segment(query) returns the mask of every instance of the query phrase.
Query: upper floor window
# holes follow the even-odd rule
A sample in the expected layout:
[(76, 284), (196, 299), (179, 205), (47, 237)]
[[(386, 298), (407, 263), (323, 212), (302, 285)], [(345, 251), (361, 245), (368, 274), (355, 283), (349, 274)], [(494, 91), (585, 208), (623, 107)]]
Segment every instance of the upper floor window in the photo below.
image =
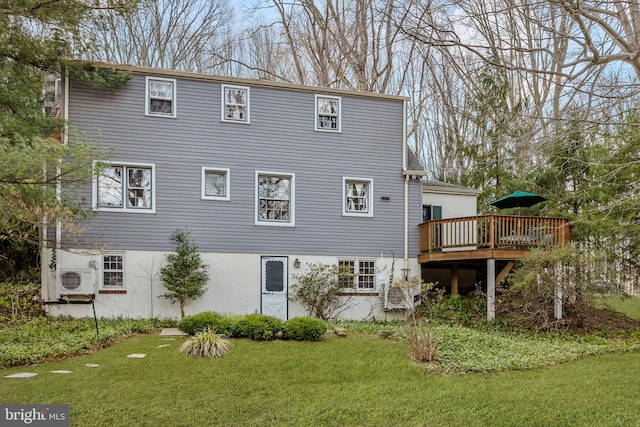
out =
[(343, 215), (348, 216), (373, 216), (373, 180), (369, 179), (353, 178), (343, 177)]
[(317, 130), (341, 132), (341, 98), (339, 97), (316, 95), (315, 99), (316, 101), (316, 122), (315, 129)]
[(145, 114), (148, 115), (168, 117), (176, 117), (176, 79), (171, 79), (146, 76), (146, 95)]
[(343, 289), (349, 289), (359, 291), (374, 291), (376, 287), (376, 273), (375, 260), (348, 259), (344, 260), (339, 260), (338, 263), (340, 273), (339, 282)]
[(124, 260), (124, 254), (103, 254), (102, 259), (102, 288), (109, 289), (125, 289)]
[(207, 200), (230, 200), (230, 170), (225, 168), (216, 168), (202, 167), (202, 191), (201, 198)]
[(95, 179), (94, 192), (94, 206), (99, 210), (123, 210), (149, 212), (155, 212), (155, 179), (154, 172), (155, 166), (151, 164), (114, 164), (104, 167)]
[(243, 123), (249, 123), (249, 88), (245, 87), (222, 85), (223, 100), (222, 111), (222, 121), (238, 122)]
[(285, 174), (261, 172), (256, 172), (256, 218), (255, 223), (262, 225), (277, 225), (294, 226), (295, 222), (294, 205), (294, 174)]

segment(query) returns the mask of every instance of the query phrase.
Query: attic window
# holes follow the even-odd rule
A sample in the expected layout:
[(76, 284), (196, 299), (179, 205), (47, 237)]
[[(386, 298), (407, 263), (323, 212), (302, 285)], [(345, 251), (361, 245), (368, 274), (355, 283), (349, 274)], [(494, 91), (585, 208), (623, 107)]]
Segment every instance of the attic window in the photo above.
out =
[(151, 77), (146, 77), (146, 95), (145, 114), (151, 116), (176, 117), (176, 80), (172, 79)]

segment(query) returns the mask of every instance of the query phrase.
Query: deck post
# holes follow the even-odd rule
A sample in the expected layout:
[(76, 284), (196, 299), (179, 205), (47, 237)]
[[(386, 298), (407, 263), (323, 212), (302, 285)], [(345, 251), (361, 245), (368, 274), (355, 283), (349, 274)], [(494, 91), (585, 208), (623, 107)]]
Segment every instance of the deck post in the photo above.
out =
[(495, 268), (495, 259), (489, 258), (487, 261), (487, 272), (486, 276), (487, 282), (487, 320), (490, 321), (495, 318), (495, 295), (496, 291), (495, 287), (496, 285), (495, 281), (496, 277)]
[(557, 272), (557, 281), (554, 294), (554, 317), (558, 320), (562, 319), (563, 301), (562, 276), (563, 271), (562, 264), (560, 264), (556, 266)]
[(459, 293), (459, 283), (458, 270), (458, 266), (455, 262), (452, 268), (451, 285), (451, 295), (457, 297)]

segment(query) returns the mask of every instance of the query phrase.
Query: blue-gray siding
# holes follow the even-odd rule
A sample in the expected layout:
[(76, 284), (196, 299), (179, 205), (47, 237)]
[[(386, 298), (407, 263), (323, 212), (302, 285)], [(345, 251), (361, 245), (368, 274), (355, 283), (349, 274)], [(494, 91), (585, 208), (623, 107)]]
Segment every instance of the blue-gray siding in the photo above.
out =
[[(69, 121), (92, 138), (100, 135), (101, 145), (115, 149), (111, 161), (153, 163), (156, 167), (156, 213), (99, 212), (91, 220), (90, 238), (100, 237), (113, 249), (170, 250), (169, 234), (176, 228), (188, 227), (201, 251), (276, 254), (304, 254), (350, 256), (375, 256), (388, 249), (402, 254), (404, 181), (402, 174), (402, 102), (398, 100), (342, 95), (342, 133), (319, 132), (314, 130), (314, 92), (290, 90), (269, 87), (250, 87), (250, 124), (225, 123), (220, 121), (221, 99), (220, 83), (179, 78), (177, 84), (177, 119), (144, 116), (145, 82), (143, 75), (135, 75), (125, 87), (112, 93), (99, 92), (72, 83), (69, 98)], [(295, 227), (254, 226), (255, 204), (255, 170), (295, 174)], [(342, 176), (374, 179), (374, 218), (342, 217)], [(201, 166), (231, 168), (230, 202), (201, 200)], [(410, 184), (410, 255), (417, 253), (417, 224), (421, 222), (421, 196), (419, 183)], [(88, 187), (84, 194), (89, 201), (92, 196)], [(381, 201), (381, 196), (388, 196), (391, 201)]]

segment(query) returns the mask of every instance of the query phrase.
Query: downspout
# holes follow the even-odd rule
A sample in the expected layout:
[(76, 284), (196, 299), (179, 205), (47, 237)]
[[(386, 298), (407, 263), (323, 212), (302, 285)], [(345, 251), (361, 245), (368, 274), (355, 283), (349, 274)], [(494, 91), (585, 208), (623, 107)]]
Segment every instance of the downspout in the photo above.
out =
[[(64, 70), (63, 73), (64, 82), (63, 99), (63, 109), (62, 114), (63, 126), (61, 138), (62, 145), (68, 145), (68, 118), (69, 96), (69, 75), (68, 70)], [(55, 270), (55, 275), (56, 297), (59, 287), (60, 256), (62, 233), (62, 222), (59, 218), (56, 224)], [(62, 189), (60, 180), (58, 180), (56, 184), (56, 193), (58, 202), (61, 202)], [(58, 167), (57, 172), (59, 177), (62, 168)]]
[[(408, 218), (409, 202), (408, 198), (409, 190), (408, 192), (409, 184), (409, 175), (405, 175), (404, 190), (404, 227), (403, 266), (404, 270), (408, 268)], [(403, 105), (402, 142), (403, 147), (402, 152), (402, 166), (403, 174), (407, 169), (407, 100), (403, 100)]]
[(404, 188), (404, 247), (403, 262), (405, 271), (408, 271), (409, 253), (409, 184), (410, 178), (414, 178), (428, 176), (428, 172), (424, 170), (408, 170), (408, 156), (407, 133), (407, 102), (406, 98), (403, 102), (403, 127), (402, 134), (403, 146), (402, 153), (403, 157), (402, 162), (402, 172), (405, 177)]

